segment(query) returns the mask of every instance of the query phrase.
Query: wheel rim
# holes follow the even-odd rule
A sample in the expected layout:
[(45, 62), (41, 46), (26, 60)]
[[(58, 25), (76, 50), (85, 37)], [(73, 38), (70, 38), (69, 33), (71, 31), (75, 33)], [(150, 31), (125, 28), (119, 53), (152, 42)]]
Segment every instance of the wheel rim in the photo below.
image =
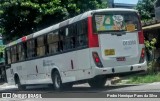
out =
[(60, 88), (61, 83), (60, 78), (58, 75), (55, 75), (55, 86), (56, 88)]

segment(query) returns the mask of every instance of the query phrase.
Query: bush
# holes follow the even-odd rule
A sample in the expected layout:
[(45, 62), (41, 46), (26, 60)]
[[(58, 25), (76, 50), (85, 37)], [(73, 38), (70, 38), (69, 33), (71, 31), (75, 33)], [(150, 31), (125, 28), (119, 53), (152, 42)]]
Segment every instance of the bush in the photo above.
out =
[(153, 53), (156, 48), (155, 45), (157, 42), (156, 38), (153, 38), (153, 39), (149, 41), (147, 40), (145, 40), (145, 44), (147, 56), (147, 59), (149, 63), (148, 64), (148, 73), (152, 73), (150, 74), (155, 73), (158, 71), (158, 70), (160, 66), (160, 58), (156, 59), (153, 59)]
[(156, 73), (160, 71), (160, 61), (159, 60), (160, 58), (156, 59), (155, 59), (148, 63), (148, 67), (147, 72), (150, 74)]

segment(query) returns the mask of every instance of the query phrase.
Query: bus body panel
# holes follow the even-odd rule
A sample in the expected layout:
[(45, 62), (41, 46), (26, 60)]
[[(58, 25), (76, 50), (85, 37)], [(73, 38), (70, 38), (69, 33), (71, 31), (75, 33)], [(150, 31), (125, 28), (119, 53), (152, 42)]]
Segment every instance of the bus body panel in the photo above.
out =
[[(138, 32), (133, 32), (131, 33), (125, 33), (125, 34), (120, 36), (109, 34), (101, 34), (97, 35), (99, 36), (99, 42), (101, 49), (101, 53), (103, 65), (106, 67), (115, 66), (120, 66), (127, 65), (138, 64), (140, 59), (141, 48), (137, 47), (139, 46), (138, 37)], [(114, 55), (107, 55), (105, 52), (110, 50), (113, 50), (115, 52)], [(119, 58), (124, 58), (124, 60), (116, 60)]]
[[(13, 69), (13, 73), (18, 75), (21, 80), (21, 83), (24, 84), (47, 84), (52, 83), (51, 77), (51, 73), (52, 69), (56, 68), (60, 72), (61, 78), (63, 83), (77, 81), (77, 80), (88, 79), (92, 77), (92, 73), (90, 63), (89, 49), (87, 47), (86, 49), (82, 49), (77, 51), (64, 53), (62, 54), (55, 55), (44, 58), (36, 59), (23, 62), (17, 63), (12, 64), (11, 68)], [(71, 66), (71, 60), (73, 61), (73, 65), (74, 67)], [(11, 75), (12, 80), (13, 79), (15, 75)], [(10, 72), (9, 70), (8, 68), (8, 72)], [(11, 73), (6, 73), (9, 74)]]
[[(99, 49), (98, 54), (101, 61), (98, 63), (102, 62), (100, 67), (108, 68), (109, 67), (115, 67), (128, 66), (138, 64), (145, 63), (144, 54), (144, 47), (143, 34), (139, 17), (138, 16), (137, 12), (133, 11), (118, 10), (108, 11), (101, 11), (99, 10), (95, 12), (94, 13), (92, 17), (93, 33), (90, 33), (98, 36), (98, 41)], [(143, 57), (143, 61), (139, 61), (142, 59)]]
[(13, 69), (9, 68), (7, 69), (6, 70), (6, 74), (8, 83), (7, 81), (7, 83), (11, 85), (15, 84), (14, 77), (14, 73), (13, 75), (12, 70)]
[[(117, 62), (113, 62), (109, 61), (109, 62), (106, 60), (101, 63), (104, 65), (104, 67), (98, 67), (96, 66), (94, 61), (93, 58), (94, 57), (91, 57), (91, 65), (94, 77), (98, 75), (108, 75), (113, 74), (114, 77), (114, 74), (121, 74), (129, 72), (132, 73), (130, 72), (146, 71), (147, 69), (147, 64), (146, 60), (142, 63), (127, 64), (116, 66), (112, 64), (114, 64)], [(92, 55), (92, 52), (98, 52), (96, 53), (101, 54), (101, 50), (98, 46), (97, 48), (90, 48), (90, 54)], [(106, 64), (112, 65), (111, 66), (107, 66), (109, 65), (105, 66), (105, 63), (106, 61)], [(100, 60), (103, 60), (102, 56), (100, 56)], [(114, 72), (113, 70), (114, 68)], [(131, 69), (132, 68), (134, 69)]]

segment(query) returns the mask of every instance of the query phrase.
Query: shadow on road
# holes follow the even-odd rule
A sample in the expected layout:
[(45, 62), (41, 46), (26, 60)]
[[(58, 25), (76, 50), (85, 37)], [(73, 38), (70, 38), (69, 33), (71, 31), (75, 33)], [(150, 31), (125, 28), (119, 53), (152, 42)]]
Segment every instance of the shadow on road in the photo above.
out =
[(35, 88), (33, 87), (25, 89), (27, 90), (21, 91), (20, 91), (16, 88), (12, 89), (2, 90), (0, 92), (12, 92), (17, 93), (15, 92), (19, 93), (17, 92), (21, 93), (19, 92), (32, 93), (30, 92), (35, 93), (52, 93), (57, 92), (57, 93), (61, 92), (66, 93), (92, 93), (105, 92), (109, 92), (113, 90), (115, 90), (121, 88), (129, 87), (134, 86), (138, 86), (136, 85), (115, 85), (111, 86), (106, 86), (103, 88), (93, 88), (84, 86), (74, 87), (70, 89), (60, 90), (62, 91), (55, 91), (54, 89), (47, 87), (43, 87)]

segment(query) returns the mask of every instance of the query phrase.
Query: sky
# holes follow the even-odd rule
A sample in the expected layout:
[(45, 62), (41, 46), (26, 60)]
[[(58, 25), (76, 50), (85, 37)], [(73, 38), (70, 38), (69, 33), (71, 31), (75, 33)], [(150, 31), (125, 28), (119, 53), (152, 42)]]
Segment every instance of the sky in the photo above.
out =
[(122, 3), (133, 4), (137, 4), (138, 0), (114, 0), (114, 3)]

